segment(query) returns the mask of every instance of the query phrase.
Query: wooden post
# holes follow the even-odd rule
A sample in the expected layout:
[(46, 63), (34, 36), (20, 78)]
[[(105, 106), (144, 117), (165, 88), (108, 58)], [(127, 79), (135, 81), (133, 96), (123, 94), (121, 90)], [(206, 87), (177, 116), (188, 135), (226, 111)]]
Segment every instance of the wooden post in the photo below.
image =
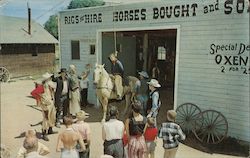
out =
[(143, 70), (147, 70), (147, 66), (148, 60), (147, 61), (148, 57), (147, 59), (148, 55), (148, 35), (149, 34), (145, 33), (143, 39), (143, 60), (144, 58)]

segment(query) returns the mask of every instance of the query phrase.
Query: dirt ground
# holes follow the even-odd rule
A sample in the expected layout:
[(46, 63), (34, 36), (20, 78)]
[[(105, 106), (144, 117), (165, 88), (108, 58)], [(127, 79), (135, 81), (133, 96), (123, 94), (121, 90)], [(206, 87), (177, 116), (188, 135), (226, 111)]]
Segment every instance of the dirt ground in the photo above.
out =
[[(22, 133), (28, 129), (32, 128), (37, 130), (37, 132), (41, 132), (41, 125), (31, 127), (30, 124), (36, 124), (42, 120), (42, 116), (39, 108), (35, 106), (36, 103), (34, 99), (29, 97), (31, 91), (34, 87), (33, 80), (16, 80), (18, 81), (7, 83), (0, 83), (0, 87), (1, 121), (1, 144), (5, 145), (10, 150), (11, 154), (11, 158), (14, 158), (24, 139)], [(99, 158), (103, 153), (103, 142), (101, 138), (101, 125), (100, 121), (102, 116), (101, 108), (91, 107), (84, 109), (92, 115), (86, 121), (90, 123), (90, 127), (92, 131), (91, 140), (92, 140), (90, 152), (91, 158)], [(221, 155), (219, 154), (211, 154), (205, 153), (189, 147), (185, 145), (181, 144), (177, 153), (177, 158), (229, 158), (234, 156)], [(39, 140), (50, 148), (51, 152), (47, 157), (54, 158), (59, 158), (61, 154), (56, 152), (56, 143), (58, 134), (48, 135), (50, 141), (46, 142), (41, 139)], [(156, 158), (162, 158), (164, 152), (162, 146), (162, 141), (158, 139), (157, 145), (156, 152)], [(61, 128), (54, 128), (54, 130), (60, 132), (66, 128), (62, 126)], [(121, 110), (123, 105), (119, 105)]]

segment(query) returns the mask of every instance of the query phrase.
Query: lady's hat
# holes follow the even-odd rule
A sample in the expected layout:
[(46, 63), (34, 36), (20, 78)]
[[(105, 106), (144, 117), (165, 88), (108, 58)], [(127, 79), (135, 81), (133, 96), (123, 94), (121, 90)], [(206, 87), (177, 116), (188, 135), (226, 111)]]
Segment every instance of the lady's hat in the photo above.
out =
[(168, 121), (170, 121), (174, 122), (177, 114), (175, 111), (176, 110), (168, 110), (167, 113), (167, 117)]
[(59, 74), (63, 73), (64, 71), (66, 74), (67, 70), (66, 68), (61, 68)]
[(149, 78), (149, 76), (147, 72), (146, 71), (142, 71), (137, 73), (145, 78)]
[(161, 87), (161, 86), (157, 80), (155, 79), (151, 79), (149, 83), (148, 81), (147, 83), (152, 86), (157, 88)]
[(77, 113), (76, 114), (76, 118), (79, 120), (84, 120), (89, 117), (89, 114), (82, 110)]
[(51, 74), (47, 72), (46, 73), (42, 75), (42, 81), (45, 81), (49, 79), (49, 77), (50, 79), (53, 74)]

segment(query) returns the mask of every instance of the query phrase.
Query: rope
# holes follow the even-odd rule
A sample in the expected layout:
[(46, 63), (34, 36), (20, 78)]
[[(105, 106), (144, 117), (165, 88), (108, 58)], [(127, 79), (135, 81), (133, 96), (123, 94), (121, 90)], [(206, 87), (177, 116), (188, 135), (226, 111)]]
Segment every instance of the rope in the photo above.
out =
[[(117, 47), (116, 44), (117, 46), (116, 34), (115, 28), (114, 24), (115, 25), (113, 20), (113, 29), (114, 43), (114, 52), (117, 51)], [(114, 14), (114, 3), (112, 3), (112, 10)]]

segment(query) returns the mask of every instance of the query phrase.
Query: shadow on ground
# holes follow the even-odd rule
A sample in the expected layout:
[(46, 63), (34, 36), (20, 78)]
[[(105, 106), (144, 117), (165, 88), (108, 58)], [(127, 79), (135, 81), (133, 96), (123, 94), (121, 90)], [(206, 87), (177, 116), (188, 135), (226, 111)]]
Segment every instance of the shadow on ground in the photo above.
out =
[[(24, 138), (25, 136), (25, 132), (23, 132), (19, 134), (19, 135), (13, 138), (17, 139), (20, 138)], [(43, 136), (41, 132), (37, 132), (36, 130), (36, 137), (39, 139), (43, 139)], [(52, 134), (57, 134), (57, 132), (56, 132)], [(50, 133), (49, 135), (51, 135)]]

